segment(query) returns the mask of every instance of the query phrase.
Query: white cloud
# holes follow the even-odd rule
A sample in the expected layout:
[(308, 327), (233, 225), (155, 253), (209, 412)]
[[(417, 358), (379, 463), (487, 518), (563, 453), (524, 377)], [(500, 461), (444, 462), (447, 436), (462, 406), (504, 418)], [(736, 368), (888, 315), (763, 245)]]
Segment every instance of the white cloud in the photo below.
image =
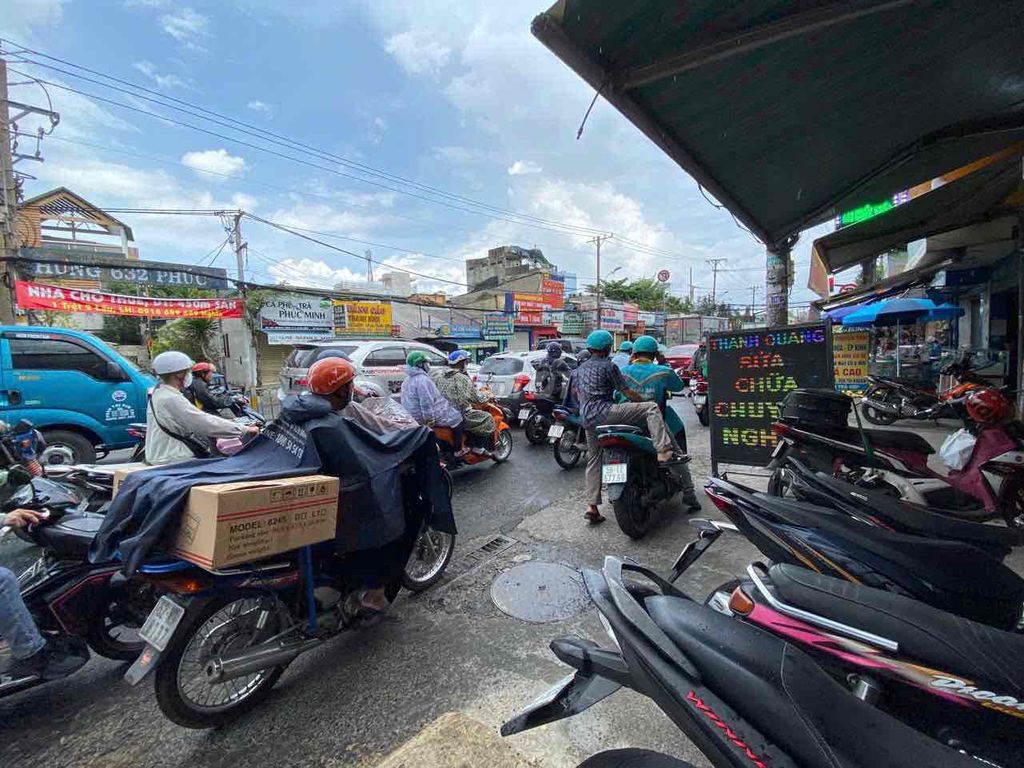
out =
[(496, 160), (495, 153), (480, 149), (461, 146), (442, 146), (434, 148), (433, 153), (435, 157), (451, 164), (460, 165), (479, 163), (492, 161)]
[(451, 48), (427, 37), (419, 31), (409, 30), (391, 36), (385, 42), (384, 48), (409, 75), (438, 75), (448, 62), (451, 54)]
[(239, 175), (245, 171), (247, 166), (245, 159), (239, 156), (233, 156), (224, 149), (187, 152), (182, 156), (181, 162), (195, 171), (208, 175), (213, 174), (212, 178)]
[(203, 49), (199, 41), (209, 36), (209, 18), (186, 6), (160, 16), (159, 22), (163, 31), (185, 47), (196, 50)]
[(377, 116), (373, 118), (373, 123), (375, 127), (382, 131), (386, 131), (389, 126), (387, 122), (382, 116)]
[[(364, 213), (347, 210), (339, 210), (327, 203), (315, 203), (296, 198), (289, 207), (279, 209), (267, 217), (277, 222), (288, 226), (332, 233), (338, 235), (364, 238), (372, 232), (373, 228), (380, 225), (386, 220), (384, 215), (375, 213)], [(342, 247), (356, 248), (357, 246), (338, 243)]]
[(14, 37), (21, 42), (30, 44), (34, 42), (33, 29), (39, 27), (55, 27), (62, 21), (63, 15), (64, 0), (4, 0), (2, 18), (0, 18), (0, 31), (6, 36)]
[(507, 171), (508, 175), (512, 176), (536, 174), (540, 173), (542, 169), (539, 165), (531, 161), (520, 161), (518, 160), (508, 167)]
[(151, 62), (143, 60), (144, 61), (133, 62), (133, 67), (157, 84), (161, 88), (169, 89), (174, 88), (184, 88), (188, 87), (188, 83), (184, 79), (172, 74), (160, 74)]
[(258, 113), (267, 117), (272, 117), (274, 109), (270, 104), (259, 100), (250, 100), (247, 105), (248, 109)]

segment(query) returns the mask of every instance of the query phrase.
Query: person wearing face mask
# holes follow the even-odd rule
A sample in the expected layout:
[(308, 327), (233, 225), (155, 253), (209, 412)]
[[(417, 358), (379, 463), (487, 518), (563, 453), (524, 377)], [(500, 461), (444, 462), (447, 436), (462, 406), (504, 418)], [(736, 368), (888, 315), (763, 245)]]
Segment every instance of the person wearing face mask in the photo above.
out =
[(147, 410), (147, 431), (145, 458), (147, 465), (162, 465), (212, 456), (210, 446), (216, 438), (237, 438), (258, 433), (259, 427), (243, 425), (200, 410), (183, 393), (192, 383), (193, 360), (180, 351), (167, 351), (153, 358), (153, 369), (161, 382), (150, 392)]
[(436, 426), (449, 428), (452, 433), (456, 455), (463, 456), (468, 451), (463, 445), (465, 421), (462, 415), (443, 395), (428, 374), (430, 367), (429, 360), (422, 351), (413, 351), (407, 356), (406, 377), (401, 386), (401, 404), (419, 424), (432, 428)]

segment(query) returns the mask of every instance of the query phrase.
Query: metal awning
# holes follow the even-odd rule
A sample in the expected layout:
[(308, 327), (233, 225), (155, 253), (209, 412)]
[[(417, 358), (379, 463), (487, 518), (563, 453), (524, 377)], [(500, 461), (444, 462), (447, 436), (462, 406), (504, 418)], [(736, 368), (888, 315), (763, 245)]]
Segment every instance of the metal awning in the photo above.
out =
[(984, 4), (950, 0), (755, 0), (726, 4), (718, 0), (693, 0), (683, 3), (660, 0), (561, 0), (533, 21), (533, 33), (769, 245), (776, 245), (808, 226), (860, 206), (890, 199), (891, 195), (1024, 140), (1024, 4), (1018, 0), (988, 0)]
[(1013, 210), (1011, 195), (1021, 187), (1021, 155), (1012, 156), (925, 194), (874, 218), (836, 231), (814, 241), (813, 250), (830, 274), (837, 272), (890, 249), (903, 246), (909, 242), (985, 222)]
[(881, 280), (871, 285), (831, 297), (827, 300), (813, 302), (814, 306), (825, 311), (876, 301), (916, 287), (928, 285), (938, 272), (953, 265), (953, 259), (945, 259), (932, 263), (919, 266)]

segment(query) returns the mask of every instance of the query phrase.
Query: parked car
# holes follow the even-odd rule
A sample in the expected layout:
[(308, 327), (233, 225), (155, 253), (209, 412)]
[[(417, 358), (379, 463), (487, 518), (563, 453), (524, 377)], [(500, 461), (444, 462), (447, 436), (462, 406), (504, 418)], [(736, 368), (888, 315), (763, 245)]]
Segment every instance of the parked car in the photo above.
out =
[(699, 345), (695, 343), (676, 345), (669, 348), (665, 356), (670, 367), (677, 371), (680, 369), (687, 371), (691, 370), (692, 359)]
[(559, 343), (562, 347), (563, 351), (569, 353), (578, 353), (586, 348), (586, 339), (581, 337), (563, 337), (556, 339), (548, 339), (538, 342), (535, 346), (535, 350), (539, 351), (546, 350), (547, 346), (553, 341)]
[[(476, 386), (480, 391), (489, 393), (503, 406), (511, 410), (515, 418), (518, 414), (521, 406), (525, 401), (525, 392), (536, 392), (536, 371), (531, 363), (546, 358), (546, 351), (503, 353), (491, 356), (481, 364), (479, 373), (475, 377)], [(576, 356), (564, 353), (563, 358), (572, 368), (577, 365)]]
[(365, 388), (368, 383), (390, 394), (398, 394), (405, 377), (405, 362), (409, 353), (414, 350), (423, 351), (432, 365), (443, 366), (447, 364), (446, 356), (435, 348), (423, 343), (398, 339), (363, 340), (359, 339), (339, 339), (296, 345), (286, 360), (280, 374), (279, 399), (306, 389), (308, 368), (323, 351), (331, 350), (343, 353), (351, 360), (357, 370), (356, 385)]
[(112, 450), (130, 447), (137, 441), (129, 432), (129, 425), (146, 419), (147, 393), (156, 379), (143, 373), (104, 341), (86, 332), (48, 327), (0, 326), (0, 378), (0, 419), (13, 424), (25, 418), (42, 432), (47, 444), (40, 458), (47, 465), (90, 463)]

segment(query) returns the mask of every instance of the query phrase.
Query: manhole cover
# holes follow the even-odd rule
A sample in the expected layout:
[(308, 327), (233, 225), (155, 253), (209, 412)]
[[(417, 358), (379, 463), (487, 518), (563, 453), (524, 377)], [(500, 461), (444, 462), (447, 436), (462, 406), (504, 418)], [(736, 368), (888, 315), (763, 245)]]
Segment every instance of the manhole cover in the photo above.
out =
[(555, 622), (572, 617), (586, 608), (590, 601), (581, 576), (577, 571), (561, 564), (537, 562), (531, 562), (515, 566), (499, 574), (491, 585), (491, 600), (503, 613), (518, 619), (535, 623)]

